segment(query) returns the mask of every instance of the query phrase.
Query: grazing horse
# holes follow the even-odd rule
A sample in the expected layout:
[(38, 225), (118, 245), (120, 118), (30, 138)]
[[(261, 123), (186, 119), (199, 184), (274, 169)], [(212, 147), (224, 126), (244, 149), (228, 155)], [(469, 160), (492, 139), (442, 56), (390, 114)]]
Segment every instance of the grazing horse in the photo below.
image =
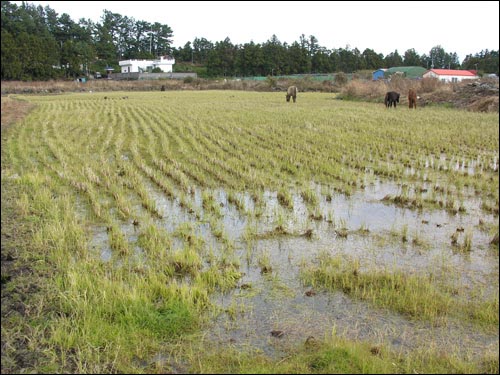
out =
[(298, 93), (298, 88), (295, 86), (291, 86), (287, 88), (286, 101), (289, 102), (291, 96), (293, 99), (294, 104), (296, 101), (297, 91)]
[(399, 103), (400, 94), (396, 92), (392, 91), (386, 93), (384, 101), (385, 105), (387, 108), (392, 107), (393, 103), (394, 104), (394, 108), (396, 108), (396, 103)]
[(417, 107), (417, 97), (416, 92), (412, 89), (410, 89), (408, 93), (408, 98), (409, 108), (412, 109), (412, 108), (416, 109)]

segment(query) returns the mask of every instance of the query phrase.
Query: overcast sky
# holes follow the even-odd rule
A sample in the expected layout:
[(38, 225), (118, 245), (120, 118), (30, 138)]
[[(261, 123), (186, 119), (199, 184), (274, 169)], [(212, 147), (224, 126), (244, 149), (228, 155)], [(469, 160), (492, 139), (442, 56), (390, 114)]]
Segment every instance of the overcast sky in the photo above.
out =
[[(299, 41), (302, 34), (315, 36), (319, 45), (328, 49), (358, 48), (362, 53), (367, 47), (385, 56), (396, 50), (402, 57), (405, 51), (413, 48), (419, 55), (428, 54), (434, 46), (439, 45), (448, 53), (456, 52), (461, 63), (467, 54), (474, 54), (484, 50), (499, 50), (499, 1), (442, 2), (438, 1), (379, 2), (365, 1), (346, 2), (342, 1), (311, 1), (305, 2), (285, 1), (70, 1), (26, 1), (31, 4), (49, 6), (59, 14), (67, 13), (75, 23), (82, 17), (99, 23), (105, 9), (139, 21), (156, 22), (168, 25), (173, 31), (173, 47), (181, 47), (197, 38), (204, 38), (213, 43), (229, 38), (233, 44), (242, 44), (250, 42), (265, 43), (275, 34), (282, 43)], [(18, 5), (22, 2), (12, 1)]]

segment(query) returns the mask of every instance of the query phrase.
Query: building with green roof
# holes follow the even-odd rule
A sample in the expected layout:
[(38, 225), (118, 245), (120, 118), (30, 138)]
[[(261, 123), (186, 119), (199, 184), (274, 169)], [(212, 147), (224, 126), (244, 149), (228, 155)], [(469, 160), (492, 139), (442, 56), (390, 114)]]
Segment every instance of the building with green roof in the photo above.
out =
[(394, 74), (401, 74), (403, 77), (413, 79), (420, 79), (422, 78), (424, 73), (427, 72), (427, 69), (422, 67), (416, 66), (403, 66), (399, 67), (395, 67), (389, 68), (384, 72), (384, 76), (385, 78), (389, 78)]

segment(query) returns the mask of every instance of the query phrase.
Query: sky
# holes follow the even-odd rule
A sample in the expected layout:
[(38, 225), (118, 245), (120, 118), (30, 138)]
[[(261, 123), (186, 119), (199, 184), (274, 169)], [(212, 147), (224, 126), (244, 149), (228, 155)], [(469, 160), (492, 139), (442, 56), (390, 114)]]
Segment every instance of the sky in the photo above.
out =
[[(469, 54), (473, 55), (484, 50), (499, 50), (499, 1), (403, 1), (399, 2), (379, 1), (287, 1), (101, 1), (26, 1), (31, 4), (49, 6), (59, 14), (66, 13), (77, 23), (82, 17), (100, 23), (104, 9), (139, 21), (156, 22), (167, 25), (173, 30), (172, 47), (181, 47), (197, 38), (204, 38), (213, 43), (229, 38), (232, 44), (265, 43), (275, 34), (281, 43), (299, 42), (302, 34), (307, 38), (312, 35), (317, 39), (319, 46), (329, 49), (356, 48), (362, 53), (367, 47), (385, 56), (397, 50), (402, 57), (408, 49), (414, 49), (419, 55), (428, 54), (432, 48), (439, 45), (448, 53), (457, 53), (460, 63)], [(11, 3), (21, 4), (20, 0)]]

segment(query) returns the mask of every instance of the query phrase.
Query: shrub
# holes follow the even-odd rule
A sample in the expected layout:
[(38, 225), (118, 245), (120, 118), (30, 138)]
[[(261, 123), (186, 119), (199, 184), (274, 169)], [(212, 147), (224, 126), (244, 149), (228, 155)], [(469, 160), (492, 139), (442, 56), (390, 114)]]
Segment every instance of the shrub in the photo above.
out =
[(432, 77), (427, 77), (429, 78), (423, 78), (420, 82), (420, 91), (424, 93), (427, 93), (435, 91), (443, 84), (436, 78)]
[(276, 88), (277, 86), (277, 79), (273, 77), (268, 75), (266, 79), (266, 82), (270, 88)]
[(335, 79), (334, 81), (337, 86), (343, 86), (348, 83), (348, 78), (346, 74), (344, 72), (340, 72), (335, 75)]

